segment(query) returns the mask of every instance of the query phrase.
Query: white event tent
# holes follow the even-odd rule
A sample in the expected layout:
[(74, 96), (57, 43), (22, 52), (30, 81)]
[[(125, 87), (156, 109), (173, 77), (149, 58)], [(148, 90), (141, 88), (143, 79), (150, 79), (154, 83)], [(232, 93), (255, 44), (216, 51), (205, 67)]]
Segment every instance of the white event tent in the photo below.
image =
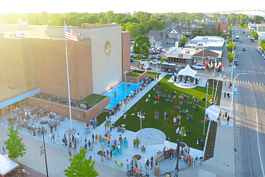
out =
[(180, 70), (180, 73), (179, 71), (178, 75), (189, 76), (193, 77), (194, 78), (197, 73), (197, 71), (191, 69), (189, 65), (189, 63), (184, 69)]
[(0, 175), (4, 176), (11, 172), (11, 171), (19, 166), (19, 164), (8, 158), (0, 154)]

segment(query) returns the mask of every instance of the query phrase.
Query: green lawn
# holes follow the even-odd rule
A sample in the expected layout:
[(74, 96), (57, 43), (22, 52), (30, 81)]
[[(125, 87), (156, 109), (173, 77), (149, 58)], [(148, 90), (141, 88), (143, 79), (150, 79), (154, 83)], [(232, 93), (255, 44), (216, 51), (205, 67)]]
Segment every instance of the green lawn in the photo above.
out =
[(153, 77), (158, 76), (162, 73), (149, 72), (147, 72), (147, 77), (151, 77), (149, 76)]
[[(134, 106), (127, 111), (127, 118), (125, 119), (120, 118), (116, 123), (116, 125), (126, 124), (126, 129), (136, 132), (140, 129), (140, 123), (137, 117), (137, 112), (141, 111), (146, 113), (146, 121), (143, 121), (143, 128), (155, 128), (161, 130), (166, 134), (167, 138), (169, 137), (171, 142), (177, 142), (178, 138), (182, 142), (182, 138), (175, 133), (177, 126), (174, 126), (173, 122), (173, 118), (179, 114), (174, 108), (174, 103), (165, 103), (165, 98), (160, 98), (160, 104), (153, 104), (153, 96), (157, 95), (152, 89), (137, 102), (137, 111), (134, 110)], [(183, 138), (183, 141), (190, 146), (199, 149), (196, 143), (198, 138), (201, 137), (204, 142), (205, 138), (203, 135), (203, 123), (200, 121), (203, 120), (205, 109), (205, 102), (199, 101), (198, 105), (199, 109), (198, 111), (186, 106), (179, 106), (183, 110), (188, 108), (189, 112), (188, 114), (193, 116), (195, 120), (187, 120), (185, 115), (181, 114), (182, 119), (181, 126), (190, 127), (190, 134)], [(197, 87), (194, 89), (184, 89), (174, 86), (172, 82), (167, 82), (171, 75), (166, 75), (160, 82), (160, 89), (164, 95), (165, 93), (165, 87), (168, 91), (168, 93), (173, 93), (171, 92), (176, 91), (179, 96), (181, 93), (191, 95), (190, 99), (185, 99), (186, 102), (192, 102), (192, 96), (196, 96), (199, 100), (203, 97), (206, 97), (206, 88), (201, 87)], [(164, 121), (164, 111), (167, 111), (169, 114), (169, 121)], [(159, 120), (154, 120), (154, 112), (159, 110)], [(208, 94), (208, 102), (211, 98), (211, 93), (212, 89), (209, 87)], [(152, 95), (151, 96), (151, 102), (145, 102), (148, 94)], [(180, 99), (176, 98), (177, 105), (179, 105)], [(205, 129), (205, 135), (208, 127), (208, 123), (207, 122)], [(131, 116), (132, 113), (135, 113), (135, 115)], [(201, 146), (200, 150), (204, 149)], [(157, 86), (154, 87), (157, 88)], [(210, 104), (207, 105), (210, 106)]]
[(83, 100), (89, 104), (89, 106), (93, 106), (100, 102), (101, 101), (107, 97), (105, 96), (98, 95), (94, 94), (92, 94), (90, 95)]
[(98, 126), (99, 126), (106, 120), (106, 116), (110, 115), (109, 114), (108, 112), (102, 112), (98, 117), (97, 115)]
[(126, 76), (131, 77), (137, 77), (141, 75), (143, 73), (134, 72), (130, 72), (126, 74)]

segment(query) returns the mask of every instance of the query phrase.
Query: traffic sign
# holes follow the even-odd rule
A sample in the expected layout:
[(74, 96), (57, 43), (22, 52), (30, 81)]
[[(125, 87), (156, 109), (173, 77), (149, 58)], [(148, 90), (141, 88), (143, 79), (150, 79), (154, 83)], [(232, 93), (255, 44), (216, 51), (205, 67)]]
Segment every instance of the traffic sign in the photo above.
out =
[(40, 155), (42, 155), (44, 153), (43, 144), (40, 146)]
[(236, 69), (236, 65), (234, 63), (233, 67), (233, 71), (237, 70)]
[(234, 89), (238, 89), (238, 86), (236, 85), (234, 85)]

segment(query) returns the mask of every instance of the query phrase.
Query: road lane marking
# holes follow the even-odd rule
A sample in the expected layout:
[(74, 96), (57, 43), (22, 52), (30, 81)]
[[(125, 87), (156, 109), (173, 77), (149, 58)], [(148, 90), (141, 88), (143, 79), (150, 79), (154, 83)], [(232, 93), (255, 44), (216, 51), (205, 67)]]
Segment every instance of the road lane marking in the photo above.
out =
[[(263, 164), (261, 157), (260, 149), (259, 140), (258, 125), (259, 125), (258, 120), (257, 109), (256, 105), (256, 101), (252, 85), (251, 84), (251, 88), (254, 100), (256, 112), (256, 124), (257, 122), (256, 131), (257, 143), (259, 155), (259, 157), (261, 165), (262, 173), (263, 177), (265, 177), (264, 171)], [(263, 89), (260, 85), (260, 89), (261, 87), (263, 97), (264, 97), (263, 93)]]

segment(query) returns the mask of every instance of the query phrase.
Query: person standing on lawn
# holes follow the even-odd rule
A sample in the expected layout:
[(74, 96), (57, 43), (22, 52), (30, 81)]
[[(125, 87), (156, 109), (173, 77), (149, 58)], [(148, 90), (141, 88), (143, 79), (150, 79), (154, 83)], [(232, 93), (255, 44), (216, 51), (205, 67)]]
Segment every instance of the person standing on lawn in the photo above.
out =
[(159, 119), (159, 112), (157, 110), (157, 119)]
[(137, 105), (135, 103), (134, 107), (136, 111), (137, 109)]
[(154, 115), (154, 119), (156, 119), (157, 112), (155, 111)]
[(154, 101), (154, 105), (155, 104), (156, 98), (155, 94), (153, 97)]
[(165, 110), (164, 115), (164, 120), (166, 120), (166, 115), (167, 115)]
[(168, 122), (169, 119), (169, 113), (167, 111), (166, 116)]
[(157, 103), (159, 103), (159, 100), (160, 96), (158, 94), (157, 96)]

